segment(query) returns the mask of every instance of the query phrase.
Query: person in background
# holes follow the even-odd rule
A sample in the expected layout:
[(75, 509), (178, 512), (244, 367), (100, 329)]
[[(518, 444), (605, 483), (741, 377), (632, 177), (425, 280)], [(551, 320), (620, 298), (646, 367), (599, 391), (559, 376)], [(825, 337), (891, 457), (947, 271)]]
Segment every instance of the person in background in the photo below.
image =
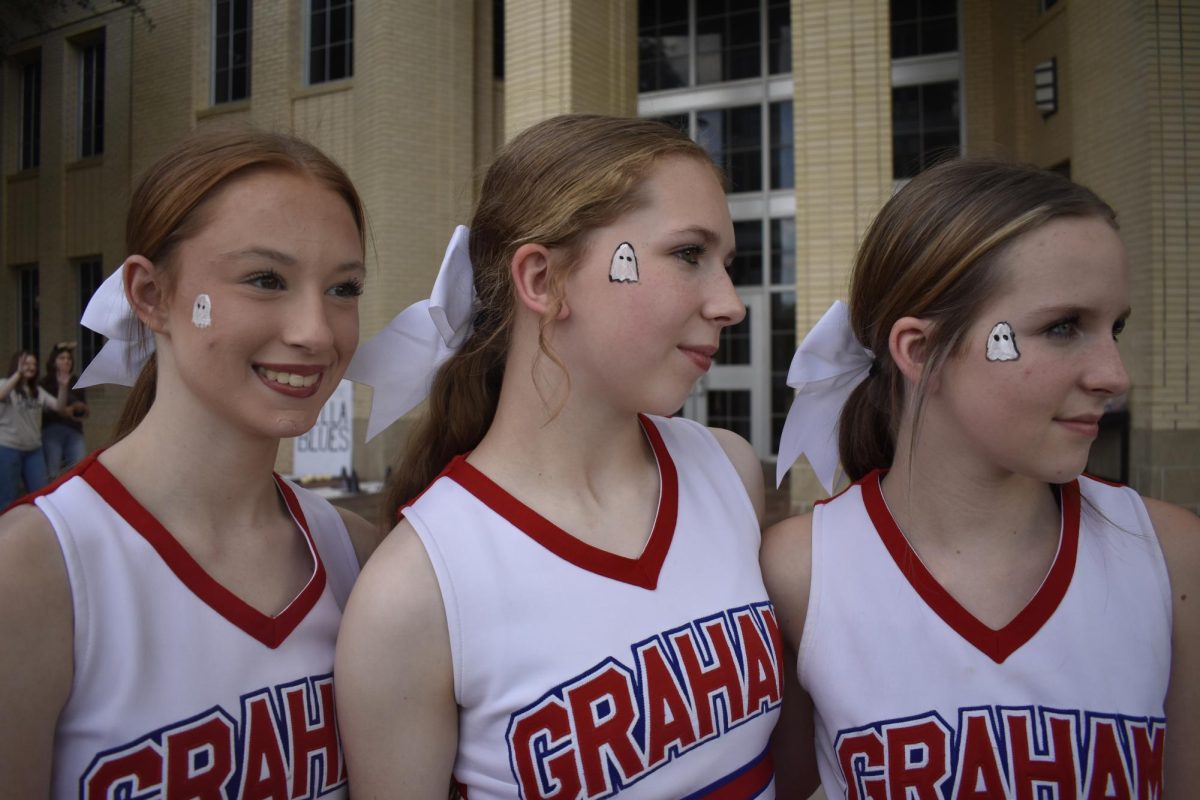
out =
[[(63, 414), (48, 408), (43, 410), (42, 423), (42, 444), (45, 455), (47, 474), (51, 480), (83, 459), (87, 452), (81, 423), (89, 414), (85, 389), (69, 388), (66, 406)], [(46, 362), (46, 374), (39, 385), (47, 391), (56, 393), (59, 383), (65, 375), (69, 387), (73, 387), (78, 377), (74, 374), (74, 354), (77, 345), (73, 342), (59, 342), (53, 346)]]
[(25, 492), (36, 492), (47, 483), (47, 470), (42, 445), (42, 426), (43, 410), (66, 411), (70, 376), (54, 375), (53, 394), (38, 384), (38, 360), (35, 354), (22, 351), (13, 355), (9, 364), (9, 377), (0, 383), (0, 510), (4, 509), (21, 494), (22, 484)]

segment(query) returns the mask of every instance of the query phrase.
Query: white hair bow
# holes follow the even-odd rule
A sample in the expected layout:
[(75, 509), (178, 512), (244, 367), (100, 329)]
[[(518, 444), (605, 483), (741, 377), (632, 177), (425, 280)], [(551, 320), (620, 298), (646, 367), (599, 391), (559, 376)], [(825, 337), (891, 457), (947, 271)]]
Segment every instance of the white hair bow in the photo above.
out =
[(839, 463), (838, 444), (839, 421), (842, 409), (853, 389), (867, 377), (874, 362), (874, 354), (857, 341), (850, 326), (848, 308), (844, 302), (836, 300), (804, 339), (793, 357), (786, 381), (797, 393), (786, 419), (778, 448), (777, 485), (801, 454), (805, 454), (826, 491), (832, 493)]
[(401, 311), (383, 330), (359, 347), (344, 376), (358, 383), (372, 386), (374, 390), (366, 437), (368, 441), (427, 397), (436, 371), (461, 345), (470, 333), (474, 300), (473, 272), (469, 254), (469, 228), (460, 225), (456, 227), (446, 251), (429, 299), (420, 301)]
[(126, 296), (123, 283), (124, 262), (98, 288), (88, 303), (81, 318), (82, 325), (108, 338), (108, 340), (80, 376), (74, 387), (81, 388), (107, 383), (132, 387), (155, 346), (153, 336), (139, 336), (140, 324)]

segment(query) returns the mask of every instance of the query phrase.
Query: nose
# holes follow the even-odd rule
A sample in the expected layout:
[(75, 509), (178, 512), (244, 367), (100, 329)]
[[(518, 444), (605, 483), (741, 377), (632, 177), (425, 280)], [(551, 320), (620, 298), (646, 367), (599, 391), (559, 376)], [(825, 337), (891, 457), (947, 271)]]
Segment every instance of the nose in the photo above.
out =
[(705, 318), (712, 320), (722, 327), (735, 325), (741, 322), (746, 316), (746, 309), (738, 294), (730, 276), (726, 270), (721, 269), (716, 272), (703, 308)]
[(1113, 395), (1121, 395), (1130, 389), (1130, 380), (1116, 341), (1106, 337), (1098, 346), (1088, 370), (1085, 375), (1088, 390), (1097, 393)]
[(286, 344), (304, 349), (310, 352), (318, 352), (332, 347), (334, 340), (334, 333), (329, 315), (330, 310), (327, 306), (328, 299), (322, 291), (315, 289), (296, 293), (294, 302), (283, 304), (283, 313), (287, 316), (283, 321), (283, 338)]

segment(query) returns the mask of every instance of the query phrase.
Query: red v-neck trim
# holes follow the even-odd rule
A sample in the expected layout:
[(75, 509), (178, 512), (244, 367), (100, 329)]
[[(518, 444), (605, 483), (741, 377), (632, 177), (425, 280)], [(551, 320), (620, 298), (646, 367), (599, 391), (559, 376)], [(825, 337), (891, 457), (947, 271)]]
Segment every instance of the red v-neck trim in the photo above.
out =
[(275, 649), (285, 640), (315, 606), (325, 588), (326, 572), (305, 517), (292, 489), (275, 474), (274, 479), (292, 517), (304, 534), (315, 566), (312, 576), (297, 596), (277, 616), (269, 616), (255, 609), (209, 575), (156, 518), (137, 501), (101, 462), (94, 459), (80, 475), (123, 519), (151, 545), (169, 568), (190, 591), (222, 617), (269, 648)]
[(929, 607), (964, 639), (997, 663), (1002, 663), (1036, 634), (1058, 608), (1072, 580), (1078, 548), (1080, 505), (1079, 486), (1077, 480), (1061, 485), (1062, 524), (1059, 545), (1055, 558), (1042, 584), (1029, 602), (1012, 620), (999, 630), (992, 629), (980, 621), (953, 598), (937, 581), (924, 565), (894, 521), (883, 497), (880, 481), (885, 472), (877, 469), (860, 481), (867, 511), (881, 539), (898, 568)]
[(660, 498), (654, 526), (642, 554), (637, 558), (628, 558), (585, 543), (559, 527), (514, 497), (460, 456), (455, 459), (445, 474), (514, 526), (554, 554), (578, 567), (604, 577), (652, 590), (656, 588), (660, 572), (671, 544), (676, 526), (678, 509), (678, 478), (676, 468), (659, 432), (649, 418), (638, 416), (656, 459), (660, 476)]

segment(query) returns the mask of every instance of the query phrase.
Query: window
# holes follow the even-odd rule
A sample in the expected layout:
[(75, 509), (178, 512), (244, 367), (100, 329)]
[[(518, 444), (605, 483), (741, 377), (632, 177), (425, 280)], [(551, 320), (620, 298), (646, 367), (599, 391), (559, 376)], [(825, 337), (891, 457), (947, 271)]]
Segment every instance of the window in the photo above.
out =
[(39, 342), (40, 321), (39, 316), (39, 273), (37, 264), (25, 264), (17, 267), (19, 275), (18, 312), (18, 337), (20, 349), (36, 354), (40, 353)]
[(640, 0), (639, 5), (639, 91), (652, 91), (682, 87), (689, 83), (688, 4), (686, 0)]
[(1058, 0), (1039, 0), (1039, 12), (1046, 12), (1058, 4)]
[(958, 47), (957, 32), (957, 0), (891, 0), (890, 9), (892, 59), (957, 51)]
[(762, 108), (758, 105), (698, 112), (696, 138), (717, 164), (725, 170), (729, 178), (731, 192), (760, 191), (762, 187)]
[[(98, 256), (78, 261), (78, 316), (82, 316), (83, 311), (104, 279), (101, 260)], [(79, 329), (79, 347), (76, 367), (80, 371), (89, 364), (104, 343), (104, 337), (91, 329), (81, 325)]]
[(926, 167), (942, 159), (956, 155), (959, 148), (959, 85), (957, 81), (951, 81), (893, 88), (893, 178), (900, 179), (913, 177)]
[(696, 0), (696, 84), (704, 84), (755, 77), (761, 75), (760, 52), (761, 39), (760, 28), (760, 10), (757, 3), (747, 3), (743, 0)]
[(792, 37), (790, 0), (769, 0), (767, 15), (768, 71), (771, 74), (787, 73), (792, 71)]
[(213, 103), (217, 104), (241, 100), (250, 97), (251, 0), (214, 0), (213, 81)]
[(770, 189), (791, 189), (794, 185), (793, 105), (791, 100), (770, 104)]
[(310, 0), (308, 20), (308, 83), (317, 84), (347, 78), (353, 76), (353, 0)]
[[(796, 346), (796, 292), (792, 291), (773, 291), (770, 295), (770, 356), (771, 452), (775, 453), (787, 415), (796, 392), (785, 383)], [(794, 264), (794, 221), (789, 219), (786, 226), (792, 233), (792, 258)], [(773, 219), (772, 224), (779, 222)]]
[(100, 38), (79, 46), (79, 154), (83, 159), (104, 153), (105, 42), (102, 34)]
[(40, 163), (41, 97), (41, 54), (39, 50), (36, 55), (19, 66), (21, 87), (20, 101), (19, 164), (21, 169), (36, 168)]
[(763, 270), (762, 263), (764, 242), (761, 221), (757, 220), (734, 221), (734, 231), (736, 246), (736, 253), (730, 268), (731, 279), (735, 286), (761, 286)]
[(748, 440), (752, 439), (751, 424), (751, 392), (746, 390), (708, 390), (707, 395), (707, 424), (732, 431)]
[(504, 18), (504, 0), (493, 0), (492, 15), (493, 72), (493, 77), (498, 80), (503, 80), (505, 75), (504, 65), (505, 55)]
[(741, 80), (790, 72), (792, 39), (790, 0), (638, 0), (639, 92), (650, 92)]

